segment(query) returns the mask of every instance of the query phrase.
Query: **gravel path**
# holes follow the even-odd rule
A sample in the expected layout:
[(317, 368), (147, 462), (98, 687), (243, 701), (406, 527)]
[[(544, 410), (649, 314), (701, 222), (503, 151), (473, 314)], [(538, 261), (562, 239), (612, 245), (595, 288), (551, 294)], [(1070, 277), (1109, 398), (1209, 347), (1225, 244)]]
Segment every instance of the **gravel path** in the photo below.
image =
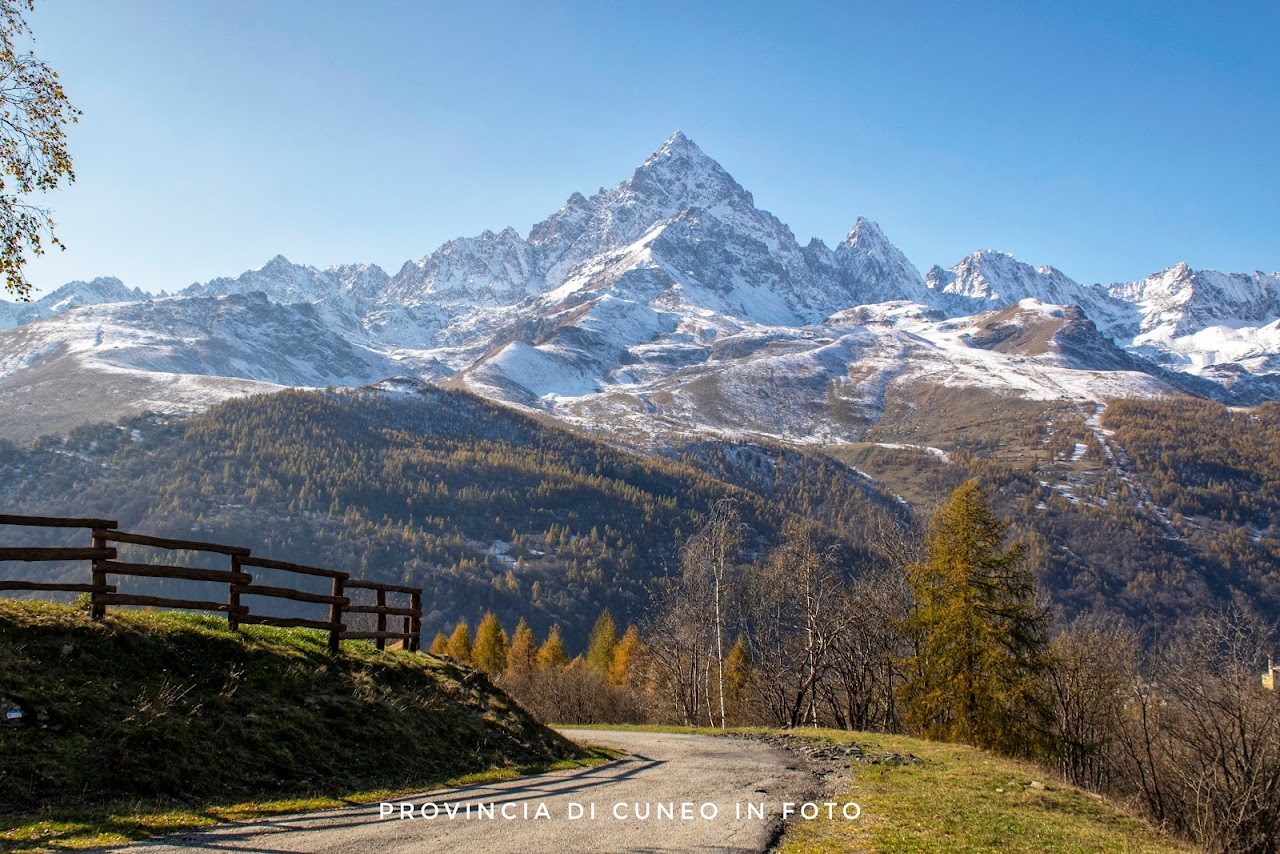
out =
[[(379, 804), (238, 823), (118, 849), (153, 854), (194, 850), (324, 854), (371, 852), (464, 852), (480, 854), (539, 852), (764, 852), (780, 832), (783, 803), (816, 800), (821, 787), (802, 757), (766, 743), (744, 739), (674, 734), (576, 730), (565, 733), (575, 740), (625, 750), (629, 756), (595, 768), (546, 773), (516, 780), (429, 792), (387, 807)], [(416, 818), (400, 818), (404, 803), (410, 805)]]

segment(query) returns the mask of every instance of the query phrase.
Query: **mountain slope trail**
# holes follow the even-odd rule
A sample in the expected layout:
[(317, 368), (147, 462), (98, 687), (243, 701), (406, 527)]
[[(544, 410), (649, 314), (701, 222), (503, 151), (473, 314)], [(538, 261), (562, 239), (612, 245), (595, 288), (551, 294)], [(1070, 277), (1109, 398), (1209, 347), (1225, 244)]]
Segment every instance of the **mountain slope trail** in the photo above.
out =
[[(383, 807), (376, 803), (340, 810), (280, 816), (179, 835), (111, 850), (164, 854), (195, 849), (265, 852), (307, 852), (311, 854), (378, 852), (467, 852), (477, 854), (521, 854), (532, 851), (579, 852), (765, 852), (780, 833), (783, 802), (802, 803), (818, 790), (819, 783), (794, 755), (758, 742), (698, 735), (575, 730), (567, 733), (579, 742), (603, 745), (627, 751), (627, 757), (595, 768), (551, 772), (507, 781), (434, 791), (395, 803), (393, 814), (382, 818)], [(400, 803), (412, 803), (416, 818), (400, 818)], [(479, 804), (494, 804), (493, 817), (479, 817)], [(748, 803), (763, 808), (764, 818), (748, 817)], [(574, 805), (581, 805), (582, 818), (570, 819)], [(659, 817), (659, 806), (671, 809), (672, 818)], [(437, 818), (420, 818), (425, 803), (427, 816), (438, 810)], [(635, 817), (647, 810), (647, 820)], [(741, 803), (742, 818), (735, 817)]]

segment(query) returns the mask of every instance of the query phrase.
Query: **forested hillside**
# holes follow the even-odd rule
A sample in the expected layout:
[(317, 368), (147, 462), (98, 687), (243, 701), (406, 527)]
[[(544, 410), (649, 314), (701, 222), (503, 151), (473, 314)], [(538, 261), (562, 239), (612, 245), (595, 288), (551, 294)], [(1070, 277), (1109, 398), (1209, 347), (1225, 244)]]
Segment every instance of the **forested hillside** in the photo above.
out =
[(1232, 604), (1273, 621), (1280, 617), (1280, 406), (1271, 402), (1252, 409), (1237, 409), (1185, 396), (1155, 400), (1116, 400), (1107, 406), (1099, 424), (1061, 408), (985, 422), (988, 445), (970, 442), (967, 450), (950, 450), (945, 460), (920, 448), (870, 444), (844, 446), (831, 452), (905, 497), (923, 511), (971, 476), (981, 480), (1000, 516), (1010, 523), (1010, 534), (1024, 541), (1041, 589), (1055, 603), (1060, 624), (1081, 613), (1119, 614), (1158, 634), (1191, 616)]
[[(808, 468), (803, 455), (744, 450), (771, 495), (730, 485), (682, 463), (648, 459), (546, 425), (470, 395), (431, 388), (402, 393), (373, 392), (314, 393), (294, 391), (230, 401), (184, 423), (141, 419), (77, 430), (65, 439), (50, 437), (24, 447), (0, 442), (0, 486), (9, 512), (108, 516), (127, 529), (246, 545), (265, 556), (349, 570), (359, 576), (424, 586), (426, 632), (448, 627), (460, 616), (491, 610), (512, 622), (522, 616), (541, 631), (561, 621), (572, 644), (578, 644), (603, 606), (631, 618), (647, 603), (647, 582), (674, 566), (678, 544), (719, 496), (736, 496), (758, 545), (772, 540), (793, 507), (826, 506), (854, 555), (857, 525), (891, 501), (858, 476), (820, 480), (792, 475)], [(87, 573), (84, 565), (56, 570), (65, 574)]]
[[(349, 570), (363, 577), (424, 586), (428, 635), (491, 610), (508, 626), (525, 617), (541, 636), (559, 621), (570, 649), (580, 649), (595, 615), (608, 606), (623, 624), (638, 619), (648, 602), (651, 579), (676, 570), (679, 546), (719, 496), (735, 497), (750, 531), (746, 557), (754, 560), (778, 542), (783, 523), (793, 515), (816, 520), (843, 544), (843, 564), (855, 572), (885, 545), (875, 539), (910, 518), (897, 493), (923, 513), (968, 477), (980, 477), (999, 513), (1028, 547), (1028, 560), (1061, 623), (1084, 611), (1122, 614), (1141, 626), (1166, 626), (1230, 602), (1273, 619), (1280, 614), (1278, 406), (1239, 411), (1192, 399), (1112, 403), (1096, 433), (1056, 412), (1052, 432), (1031, 421), (1000, 433), (1000, 450), (951, 451), (947, 457), (910, 447), (847, 446), (834, 456), (777, 445), (700, 440), (645, 458), (462, 393), (404, 383), (389, 389), (321, 393), (296, 391), (232, 400), (190, 420), (137, 419), (19, 445), (0, 441), (0, 489), (6, 511), (116, 517), (126, 529), (250, 545), (257, 554)], [(82, 565), (42, 569), (68, 576), (88, 573)], [(32, 572), (32, 566), (10, 564), (0, 570), (12, 576)]]

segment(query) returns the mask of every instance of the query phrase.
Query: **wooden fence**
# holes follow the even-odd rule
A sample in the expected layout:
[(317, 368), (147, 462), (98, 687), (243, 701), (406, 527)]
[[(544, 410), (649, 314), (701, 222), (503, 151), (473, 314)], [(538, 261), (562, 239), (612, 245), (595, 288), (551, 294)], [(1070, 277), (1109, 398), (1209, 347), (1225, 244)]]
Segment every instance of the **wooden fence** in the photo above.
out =
[[(92, 618), (101, 620), (109, 606), (146, 606), (173, 609), (225, 612), (232, 631), (244, 624), (314, 628), (329, 632), (329, 649), (336, 651), (342, 639), (372, 639), (381, 650), (388, 639), (399, 639), (407, 650), (420, 650), (422, 605), (420, 588), (351, 579), (349, 573), (254, 556), (249, 548), (152, 536), (120, 531), (116, 520), (5, 515), (0, 514), (0, 524), (32, 527), (89, 529), (92, 543), (88, 548), (0, 547), (0, 561), (91, 561), (91, 584), (0, 580), (0, 591), (82, 592), (90, 594)], [(118, 586), (108, 583), (109, 576), (146, 577), (227, 584), (226, 601), (200, 601), (118, 592)], [(118, 561), (119, 551), (111, 544), (129, 544), (170, 551), (211, 553), (228, 562), (226, 570)], [(241, 602), (243, 596), (259, 596), (329, 606), (328, 618), (320, 620), (257, 614)], [(255, 582), (247, 566), (331, 580), (331, 589), (328, 595)], [(348, 631), (343, 618), (348, 614), (373, 614), (376, 618), (376, 631)], [(373, 591), (374, 605), (353, 604), (347, 593), (353, 589)], [(388, 594), (408, 596), (408, 605), (388, 605)], [(388, 617), (402, 618), (401, 629), (388, 629)]]

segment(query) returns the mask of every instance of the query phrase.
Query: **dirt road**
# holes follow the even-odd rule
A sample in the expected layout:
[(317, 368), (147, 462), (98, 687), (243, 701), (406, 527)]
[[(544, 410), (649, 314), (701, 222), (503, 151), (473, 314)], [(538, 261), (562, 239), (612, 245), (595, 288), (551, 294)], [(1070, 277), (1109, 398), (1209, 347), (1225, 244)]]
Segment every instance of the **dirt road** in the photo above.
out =
[(118, 849), (155, 854), (203, 849), (283, 854), (288, 851), (315, 854), (366, 852), (465, 852), (479, 854), (539, 852), (763, 852), (771, 845), (780, 828), (783, 802), (806, 802), (816, 791), (816, 781), (793, 754), (745, 739), (669, 734), (576, 730), (565, 733), (576, 740), (626, 750), (628, 757), (596, 768), (542, 774), (511, 781), (435, 791), (390, 804), (285, 816), (224, 826)]

